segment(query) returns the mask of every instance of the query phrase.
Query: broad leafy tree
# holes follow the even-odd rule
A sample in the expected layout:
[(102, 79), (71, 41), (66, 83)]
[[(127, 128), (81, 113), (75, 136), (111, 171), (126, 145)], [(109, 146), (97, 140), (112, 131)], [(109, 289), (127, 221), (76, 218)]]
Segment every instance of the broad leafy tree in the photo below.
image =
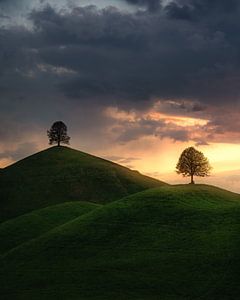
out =
[(191, 184), (195, 184), (193, 179), (195, 175), (196, 176), (205, 177), (210, 175), (211, 167), (208, 160), (204, 155), (203, 153), (197, 150), (193, 147), (189, 147), (184, 150), (181, 155), (178, 162), (176, 167), (177, 171), (178, 174), (182, 174), (185, 177), (191, 177)]
[(67, 131), (67, 126), (61, 121), (57, 121), (51, 126), (50, 130), (47, 131), (47, 133), (49, 140), (49, 144), (51, 145), (56, 144), (60, 147), (61, 143), (65, 144), (69, 144), (70, 137), (68, 136)]

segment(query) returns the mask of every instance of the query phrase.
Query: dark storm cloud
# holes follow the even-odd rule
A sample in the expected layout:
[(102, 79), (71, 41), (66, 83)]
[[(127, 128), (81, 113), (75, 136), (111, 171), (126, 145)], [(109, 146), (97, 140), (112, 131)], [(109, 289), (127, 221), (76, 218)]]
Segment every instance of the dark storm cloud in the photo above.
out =
[[(141, 119), (137, 119), (134, 123), (133, 121), (129, 122), (125, 121), (122, 125), (122, 129), (120, 129), (120, 133), (118, 136), (117, 142), (126, 143), (133, 140), (136, 140), (142, 137), (150, 136), (154, 136), (158, 137), (162, 139), (165, 138), (169, 138), (175, 141), (188, 142), (191, 138), (188, 130), (181, 126), (177, 126), (176, 124), (170, 123), (165, 120), (156, 120), (143, 118)], [(197, 140), (194, 142), (198, 142)]]
[(239, 10), (239, 1), (237, 0), (180, 0), (174, 0), (167, 5), (166, 10), (171, 17), (178, 19), (195, 20), (200, 17), (206, 18), (210, 16), (222, 14), (226, 15), (230, 13), (236, 13), (237, 10)]
[(10, 19), (10, 17), (1, 13), (0, 14), (0, 20), (1, 18), (4, 19)]
[(146, 6), (149, 10), (150, 11), (154, 12), (155, 11), (159, 10), (161, 7), (161, 2), (163, 1), (159, 0), (124, 0), (128, 3), (134, 5), (142, 6)]
[[(127, 1), (137, 5), (147, 5), (150, 10), (125, 13), (112, 7), (101, 10), (93, 6), (85, 7), (76, 7), (71, 10), (57, 11), (48, 5), (42, 10), (34, 10), (29, 14), (33, 27), (15, 26), (0, 29), (0, 90), (1, 114), (12, 113), (17, 121), (23, 118), (29, 122), (38, 117), (42, 124), (54, 116), (65, 115), (67, 110), (78, 105), (99, 107), (101, 111), (105, 107), (111, 105), (126, 109), (148, 109), (156, 99), (186, 99), (197, 104), (190, 109), (182, 107), (181, 111), (185, 110), (194, 114), (204, 112), (206, 106), (213, 105), (227, 106), (239, 102), (240, 59), (239, 18), (239, 5), (238, 1), (176, 0), (160, 10), (160, 1)], [(127, 133), (120, 136), (119, 140), (128, 140), (146, 135), (156, 134), (154, 125), (145, 124), (137, 128), (129, 128)], [(175, 140), (187, 140), (188, 136), (186, 132), (172, 128), (166, 129), (158, 135), (167, 136)], [(37, 115), (41, 112), (41, 118)]]
[(15, 9), (19, 9), (18, 8), (23, 6), (24, 5), (28, 2), (30, 1), (26, 0), (20, 0), (22, 1), (14, 0), (0, 0), (0, 11), (2, 10), (7, 11), (11, 11)]
[(184, 130), (185, 129), (177, 130), (173, 130), (169, 129), (171, 130), (167, 130), (160, 134), (161, 138), (165, 138), (164, 137), (173, 139), (175, 141), (180, 141), (185, 142), (190, 140), (190, 137), (188, 131)]
[(67, 95), (76, 98), (92, 97), (105, 98), (113, 98), (120, 101), (129, 100), (135, 102), (146, 101), (154, 97), (198, 99), (202, 101), (223, 101), (227, 97), (237, 101), (238, 95), (239, 58), (237, 52), (239, 46), (237, 40), (230, 40), (225, 32), (209, 28), (200, 22), (194, 23), (181, 23), (177, 20), (173, 20), (162, 14), (152, 15), (147, 13), (127, 14), (122, 13), (113, 8), (100, 11), (93, 7), (81, 8), (74, 9), (71, 13), (59, 14), (50, 7), (44, 10), (32, 12), (32, 19), (35, 25), (36, 38), (42, 43), (38, 49), (39, 53), (38, 57), (44, 62), (53, 65), (73, 69), (78, 73), (74, 80), (64, 82), (61, 87)]

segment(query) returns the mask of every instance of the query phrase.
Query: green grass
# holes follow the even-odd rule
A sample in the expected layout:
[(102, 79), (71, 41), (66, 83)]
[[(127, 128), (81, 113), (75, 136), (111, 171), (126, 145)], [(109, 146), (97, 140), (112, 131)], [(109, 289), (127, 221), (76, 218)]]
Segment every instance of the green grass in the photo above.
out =
[(68, 202), (61, 204), (34, 211), (30, 213), (2, 223), (0, 225), (0, 254), (3, 254), (8, 251), (32, 239), (36, 238), (50, 230), (73, 219), (78, 217), (91, 211), (101, 206), (99, 205), (88, 202), (82, 202)]
[(89, 201), (99, 203), (106, 203), (149, 188), (160, 186), (166, 184), (155, 179), (142, 175), (136, 171), (132, 171), (126, 168), (111, 162), (92, 156), (88, 154), (65, 147), (53, 147), (38, 153), (16, 163), (2, 170), (0, 174), (0, 222), (19, 216), (30, 211), (68, 201)]
[(2, 258), (0, 272), (0, 280), (2, 284), (1, 295), (4, 300), (20, 300), (25, 299), (38, 300), (42, 299), (93, 300), (127, 300), (184, 300), (189, 299), (220, 300), (237, 300), (240, 296), (240, 195), (232, 193), (213, 187), (201, 185), (191, 186), (180, 186), (164, 187), (145, 191), (106, 205), (54, 229), (41, 236), (10, 251)]

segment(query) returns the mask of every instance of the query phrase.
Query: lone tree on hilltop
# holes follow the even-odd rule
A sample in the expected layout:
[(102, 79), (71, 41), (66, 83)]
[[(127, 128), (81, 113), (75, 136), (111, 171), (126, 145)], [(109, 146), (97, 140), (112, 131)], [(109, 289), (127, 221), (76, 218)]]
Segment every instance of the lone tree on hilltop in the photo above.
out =
[(210, 175), (211, 166), (210, 165), (208, 160), (204, 155), (203, 153), (197, 150), (193, 147), (189, 147), (184, 150), (181, 155), (178, 162), (176, 167), (177, 171), (178, 174), (182, 174), (185, 177), (191, 177), (191, 184), (194, 184), (193, 176), (205, 177)]
[(62, 142), (64, 144), (69, 144), (70, 137), (67, 134), (67, 126), (61, 121), (57, 121), (51, 126), (50, 130), (47, 131), (47, 134), (49, 139), (49, 143), (50, 145), (57, 144), (57, 146), (60, 146)]

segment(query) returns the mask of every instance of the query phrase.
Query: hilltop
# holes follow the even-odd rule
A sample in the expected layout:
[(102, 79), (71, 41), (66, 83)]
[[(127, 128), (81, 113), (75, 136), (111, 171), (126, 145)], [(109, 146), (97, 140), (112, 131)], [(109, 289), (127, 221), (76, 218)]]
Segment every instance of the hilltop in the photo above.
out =
[(0, 171), (0, 222), (23, 214), (37, 209), (69, 201), (88, 201), (98, 203), (107, 203), (137, 192), (166, 184), (156, 179), (151, 178), (114, 163), (70, 148), (69, 147), (53, 147), (28, 157)]
[(170, 300), (184, 300), (188, 299), (217, 300), (239, 299), (240, 291), (239, 280), (240, 256), (239, 252), (240, 238), (239, 234), (240, 226), (240, 195), (209, 186), (199, 185), (193, 186), (172, 186), (153, 189), (138, 193), (93, 210), (73, 220), (51, 230), (40, 237), (23, 244), (5, 254), (2, 258), (0, 273), (0, 279), (2, 283), (1, 294), (5, 300), (36, 299), (103, 300), (155, 300), (159, 299)]

